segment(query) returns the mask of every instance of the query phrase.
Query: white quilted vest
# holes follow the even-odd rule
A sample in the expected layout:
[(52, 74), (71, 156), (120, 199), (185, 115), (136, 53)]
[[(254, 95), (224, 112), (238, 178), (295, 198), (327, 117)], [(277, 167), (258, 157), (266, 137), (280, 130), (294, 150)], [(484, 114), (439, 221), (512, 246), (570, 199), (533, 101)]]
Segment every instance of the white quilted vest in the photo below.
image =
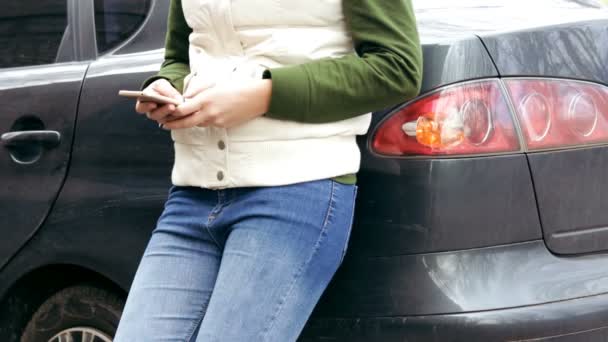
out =
[[(216, 189), (246, 186), (275, 186), (333, 177), (358, 171), (360, 166), (360, 151), (356, 142), (356, 135), (366, 134), (371, 121), (371, 113), (349, 119), (325, 124), (308, 124), (260, 117), (233, 128), (199, 127), (171, 131), (175, 149), (175, 160), (172, 172), (172, 184), (185, 185)], [(190, 44), (189, 51), (191, 74), (186, 77), (184, 89), (198, 77), (214, 82), (245, 77), (261, 78), (263, 69), (302, 63), (324, 57), (337, 57), (354, 52), (352, 42), (344, 27), (344, 19), (340, 0), (182, 0), (185, 19), (193, 31), (189, 38)]]

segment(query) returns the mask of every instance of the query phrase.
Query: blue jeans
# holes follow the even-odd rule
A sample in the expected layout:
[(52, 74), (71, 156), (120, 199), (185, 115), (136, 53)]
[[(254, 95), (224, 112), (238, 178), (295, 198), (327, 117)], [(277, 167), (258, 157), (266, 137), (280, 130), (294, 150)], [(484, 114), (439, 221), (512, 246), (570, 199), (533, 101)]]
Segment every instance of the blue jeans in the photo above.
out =
[(357, 186), (339, 183), (329, 179), (324, 179), (283, 186), (265, 187), (246, 187), (215, 190), (194, 187), (172, 186), (163, 212), (158, 221), (135, 276), (114, 341), (119, 342), (147, 342), (156, 341), (171, 342), (283, 342), (296, 341), (317, 302), (341, 263), (347, 248), (353, 219)]

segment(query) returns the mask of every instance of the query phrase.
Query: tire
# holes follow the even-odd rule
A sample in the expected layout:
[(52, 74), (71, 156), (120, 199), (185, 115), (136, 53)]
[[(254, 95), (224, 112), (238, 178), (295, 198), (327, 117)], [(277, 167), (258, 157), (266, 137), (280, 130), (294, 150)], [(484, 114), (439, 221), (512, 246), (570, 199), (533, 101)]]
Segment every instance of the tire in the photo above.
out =
[(116, 331), (124, 305), (124, 299), (115, 294), (103, 289), (86, 285), (79, 285), (63, 289), (44, 301), (28, 323), (21, 338), (21, 342), (55, 342), (60, 340), (56, 337), (60, 334), (73, 334), (74, 339), (82, 338), (83, 332), (97, 337), (92, 341), (101, 342), (111, 341)]

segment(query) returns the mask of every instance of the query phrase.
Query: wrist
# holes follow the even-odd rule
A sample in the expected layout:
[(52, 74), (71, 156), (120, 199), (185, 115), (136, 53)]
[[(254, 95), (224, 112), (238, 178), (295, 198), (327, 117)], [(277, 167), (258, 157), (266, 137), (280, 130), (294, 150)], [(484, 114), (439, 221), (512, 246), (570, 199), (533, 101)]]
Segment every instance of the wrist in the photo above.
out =
[(256, 80), (253, 85), (252, 97), (253, 103), (256, 103), (255, 107), (256, 113), (262, 115), (268, 112), (270, 104), (272, 93), (272, 80), (268, 79), (263, 79), (259, 80)]

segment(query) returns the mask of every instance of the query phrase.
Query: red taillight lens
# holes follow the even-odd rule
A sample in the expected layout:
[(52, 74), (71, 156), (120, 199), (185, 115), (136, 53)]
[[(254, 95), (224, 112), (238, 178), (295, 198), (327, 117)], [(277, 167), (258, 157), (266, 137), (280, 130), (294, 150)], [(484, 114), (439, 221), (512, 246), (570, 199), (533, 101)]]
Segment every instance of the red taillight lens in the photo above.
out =
[(524, 137), (529, 150), (553, 148), (608, 142), (608, 89), (600, 85), (577, 81), (552, 79), (512, 79), (505, 81), (514, 105), (516, 113), (521, 124)]
[(489, 80), (453, 86), (424, 97), (404, 107), (381, 124), (373, 138), (373, 147), (376, 152), (387, 155), (456, 155), (479, 154), (519, 151), (520, 145), (509, 108), (498, 80)]

